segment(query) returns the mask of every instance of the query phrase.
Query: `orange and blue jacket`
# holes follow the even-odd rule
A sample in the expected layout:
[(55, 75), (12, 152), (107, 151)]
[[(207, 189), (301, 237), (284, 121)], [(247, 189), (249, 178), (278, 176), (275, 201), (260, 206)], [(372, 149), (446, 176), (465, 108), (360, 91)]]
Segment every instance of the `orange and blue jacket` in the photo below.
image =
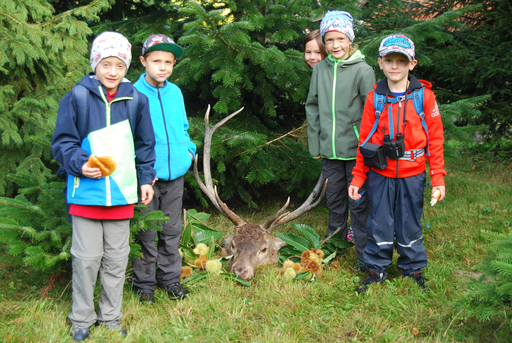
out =
[[(427, 148), (427, 152), (413, 161), (391, 159), (387, 159), (388, 167), (384, 169), (371, 168), (377, 173), (389, 178), (404, 178), (417, 175), (425, 171), (426, 167), (425, 163), (428, 161), (430, 168), (429, 172), (432, 179), (432, 186), (444, 186), (444, 176), (446, 172), (444, 168), (444, 158), (443, 149), (444, 137), (443, 126), (439, 110), (434, 93), (431, 89), (431, 85), (428, 81), (420, 80), (409, 74), (410, 84), (406, 92), (408, 94), (417, 89), (425, 87), (424, 96), (424, 107), (425, 119), (428, 130), (428, 141), (427, 134), (422, 126), (420, 117), (416, 112), (412, 99), (391, 104), (386, 103), (378, 124), (378, 128), (368, 142), (380, 145), (384, 144), (384, 136), (390, 134), (389, 125), (389, 110), (388, 106), (392, 106), (392, 122), (394, 126), (394, 132), (402, 133), (405, 138), (405, 151)], [(359, 146), (363, 143), (370, 133), (376, 119), (374, 101), (374, 92), (391, 97), (386, 78), (374, 85), (374, 91), (369, 93), (366, 99), (361, 126), (359, 140)], [(369, 167), (364, 166), (363, 157), (358, 149), (356, 160), (356, 165), (352, 172), (353, 178), (351, 185), (361, 187), (366, 179)], [(404, 125), (404, 110), (406, 115)]]

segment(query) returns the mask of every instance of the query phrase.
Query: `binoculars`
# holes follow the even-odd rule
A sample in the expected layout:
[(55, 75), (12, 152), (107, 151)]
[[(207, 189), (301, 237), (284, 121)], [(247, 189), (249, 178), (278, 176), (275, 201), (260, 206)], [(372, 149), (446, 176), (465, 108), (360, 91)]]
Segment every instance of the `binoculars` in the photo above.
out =
[(397, 159), (404, 156), (405, 150), (404, 136), (400, 133), (396, 133), (396, 139), (393, 141), (390, 140), (390, 136), (385, 134), (384, 139), (384, 147), (387, 159), (388, 158), (393, 159)]

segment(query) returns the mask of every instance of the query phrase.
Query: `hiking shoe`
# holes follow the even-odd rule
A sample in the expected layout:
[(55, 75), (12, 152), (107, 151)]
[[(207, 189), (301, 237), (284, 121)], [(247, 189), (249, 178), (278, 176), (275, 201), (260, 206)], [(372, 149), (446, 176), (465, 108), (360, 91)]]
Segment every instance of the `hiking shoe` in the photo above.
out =
[(109, 330), (116, 331), (120, 334), (119, 335), (123, 336), (127, 334), (127, 331), (121, 327), (120, 320), (113, 320), (115, 321), (103, 322), (99, 322), (99, 326), (100, 325), (106, 329)]
[(351, 225), (348, 229), (347, 239), (352, 242), (354, 242), (354, 233), (352, 228)]
[(418, 270), (416, 271), (415, 271), (404, 273), (404, 277), (409, 278), (413, 278), (413, 279), (418, 286), (419, 286), (423, 293), (424, 292), (427, 290), (427, 287), (425, 283), (428, 279), (422, 276), (423, 272), (422, 270)]
[(74, 322), (70, 330), (70, 336), (72, 336), (74, 341), (82, 341), (89, 337), (90, 327), (83, 326), (75, 323)]
[(163, 288), (168, 292), (168, 294), (170, 299), (173, 300), (179, 300), (184, 299), (188, 294), (190, 292), (179, 283), (174, 283)]
[(138, 295), (140, 303), (155, 304), (156, 302), (153, 293), (139, 293)]
[(352, 266), (351, 267), (354, 271), (361, 272), (366, 272), (368, 269), (365, 263), (359, 260), (357, 260), (357, 262)]
[(387, 272), (380, 273), (377, 271), (373, 269), (367, 269), (369, 270), (369, 274), (367, 278), (363, 281), (361, 285), (356, 288), (356, 291), (361, 294), (367, 291), (370, 285), (384, 282), (387, 276)]

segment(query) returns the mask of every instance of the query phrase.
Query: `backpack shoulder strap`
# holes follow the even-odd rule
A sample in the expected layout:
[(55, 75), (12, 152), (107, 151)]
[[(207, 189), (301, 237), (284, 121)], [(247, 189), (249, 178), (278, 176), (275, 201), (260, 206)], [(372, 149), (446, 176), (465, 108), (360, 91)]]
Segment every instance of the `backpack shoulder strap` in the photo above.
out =
[(378, 127), (378, 123), (380, 119), (381, 114), (384, 109), (386, 99), (385, 96), (374, 91), (374, 103), (375, 113), (376, 119), (372, 128), (372, 129), (366, 139), (360, 146), (363, 147), (376, 131)]
[(412, 96), (413, 104), (416, 112), (420, 117), (421, 122), (422, 126), (426, 133), (427, 137), (427, 155), (430, 156), (429, 139), (428, 127), (426, 121), (425, 122), (424, 103), (424, 93), (425, 87), (422, 87), (421, 90), (417, 90), (413, 91)]
[(137, 121), (139, 100), (140, 98), (137, 89), (134, 89), (133, 95), (131, 100), (128, 100), (128, 112), (129, 110), (128, 117), (132, 132), (132, 134), (134, 134), (135, 128)]
[(79, 84), (72, 88), (72, 97), (74, 101), (75, 107), (76, 119), (76, 126), (80, 133), (81, 140), (83, 140), (87, 134), (88, 124), (88, 102), (89, 90), (85, 87)]

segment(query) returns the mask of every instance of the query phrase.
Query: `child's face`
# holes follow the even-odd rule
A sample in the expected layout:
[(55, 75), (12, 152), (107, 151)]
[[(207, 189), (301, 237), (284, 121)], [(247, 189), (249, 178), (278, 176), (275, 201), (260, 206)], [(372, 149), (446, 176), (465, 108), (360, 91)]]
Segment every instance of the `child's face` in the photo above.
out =
[(350, 50), (351, 42), (349, 38), (343, 33), (335, 31), (331, 31), (326, 33), (324, 37), (325, 46), (328, 53), (331, 54), (332, 58), (339, 60), (343, 60), (347, 59), (350, 55)]
[(406, 56), (400, 53), (394, 52), (378, 59), (378, 61), (380, 68), (384, 73), (387, 78), (390, 82), (398, 83), (404, 80), (407, 80), (408, 78), (409, 71), (412, 71), (417, 63), (416, 59), (411, 62), (409, 60)]
[(127, 71), (126, 64), (120, 59), (116, 57), (108, 57), (100, 61), (96, 67), (95, 71), (96, 77), (106, 89), (111, 95), (116, 92)]
[(140, 57), (140, 61), (146, 69), (146, 76), (145, 78), (148, 83), (155, 87), (160, 87), (164, 85), (164, 81), (171, 76), (175, 62), (176, 62), (174, 54), (164, 51), (153, 51), (143, 56)]
[(306, 43), (305, 48), (305, 62), (308, 64), (310, 68), (312, 68), (319, 62), (324, 59), (323, 58), (322, 53), (321, 54), (320, 48), (316, 39), (313, 39)]

